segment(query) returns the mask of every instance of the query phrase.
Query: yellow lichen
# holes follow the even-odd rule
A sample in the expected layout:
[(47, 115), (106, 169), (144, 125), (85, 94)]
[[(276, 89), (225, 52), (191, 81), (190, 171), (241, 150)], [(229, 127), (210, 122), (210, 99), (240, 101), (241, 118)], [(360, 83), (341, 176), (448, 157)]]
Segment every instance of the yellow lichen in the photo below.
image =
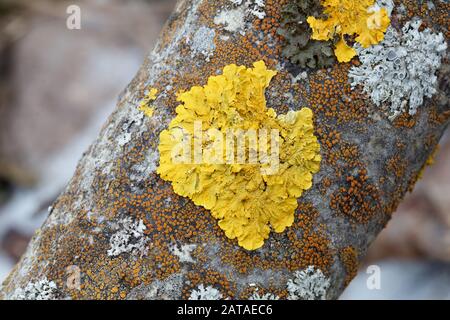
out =
[(155, 100), (156, 100), (157, 89), (153, 88), (151, 88), (148, 92), (147, 94), (141, 102), (139, 106), (139, 110), (143, 112), (146, 116), (151, 117), (153, 116), (154, 111), (154, 107), (149, 105), (149, 104)]
[(418, 180), (423, 178), (423, 176), (427, 167), (432, 166), (435, 162), (435, 157), (437, 153), (439, 150), (439, 143), (434, 149), (427, 159), (426, 161), (420, 170), (418, 174)]
[(378, 43), (384, 39), (384, 35), (390, 22), (387, 10), (384, 7), (379, 10), (374, 9), (375, 0), (322, 0), (322, 5), (324, 8), (324, 13), (328, 16), (328, 20), (318, 19), (312, 16), (308, 17), (307, 21), (312, 29), (312, 39), (325, 41), (326, 40), (331, 40), (336, 36), (340, 37), (335, 49), (335, 54), (339, 62), (349, 62), (356, 54), (356, 50), (348, 46), (344, 38), (346, 36), (350, 36), (357, 35), (355, 41), (365, 48)]
[(347, 62), (351, 60), (356, 54), (356, 50), (353, 48), (347, 45), (345, 41), (341, 39), (336, 45), (335, 50), (335, 54), (338, 59), (339, 62)]
[[(225, 67), (222, 75), (209, 77), (208, 84), (202, 87), (194, 86), (188, 91), (179, 95), (178, 100), (183, 103), (176, 108), (177, 115), (160, 135), (160, 165), (157, 171), (164, 180), (172, 182), (174, 190), (177, 194), (191, 198), (195, 204), (210, 210), (212, 216), (219, 220), (219, 225), (230, 239), (238, 239), (238, 244), (248, 250), (254, 250), (261, 247), (269, 235), (271, 228), (276, 232), (280, 233), (293, 224), (297, 200), (303, 192), (311, 187), (313, 175), (320, 169), (320, 146), (314, 134), (313, 113), (307, 108), (277, 116), (274, 110), (266, 107), (265, 91), (276, 72), (267, 69), (263, 61), (254, 63), (254, 69), (232, 64)], [(211, 138), (202, 143), (203, 153), (201, 160), (190, 163), (181, 163), (175, 160), (181, 155), (178, 151), (174, 153), (174, 149), (189, 135), (194, 135), (195, 125), (200, 120), (202, 124), (202, 135), (209, 137), (206, 130), (214, 129), (221, 133), (255, 130), (261, 132), (276, 130), (277, 136), (268, 136), (266, 144), (272, 146), (272, 142), (278, 141), (279, 150), (277, 162), (277, 172), (264, 171), (271, 165), (260, 157), (257, 163), (241, 163), (234, 161), (213, 162), (213, 152), (208, 152), (215, 143), (217, 138)], [(250, 143), (246, 139), (245, 154), (249, 155), (253, 150), (249, 147)], [(236, 144), (234, 144), (232, 160), (236, 160), (235, 156)], [(274, 155), (272, 147), (268, 154)], [(224, 150), (224, 155), (230, 150)]]

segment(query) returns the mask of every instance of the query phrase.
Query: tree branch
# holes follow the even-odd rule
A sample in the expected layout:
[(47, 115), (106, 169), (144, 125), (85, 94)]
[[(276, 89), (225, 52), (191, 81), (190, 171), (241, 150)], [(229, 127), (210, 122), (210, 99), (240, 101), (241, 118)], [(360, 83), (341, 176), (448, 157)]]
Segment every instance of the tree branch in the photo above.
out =
[[(439, 67), (437, 92), (425, 100), (414, 116), (404, 112), (393, 121), (382, 107), (377, 107), (361, 86), (351, 88), (348, 69), (359, 63), (334, 63), (327, 69), (301, 69), (282, 55), (285, 44), (278, 31), (283, 15), (284, 2), (265, 0), (265, 7), (257, 7), (257, 1), (244, 2), (223, 0), (181, 0), (161, 33), (158, 44), (120, 98), (116, 109), (107, 121), (97, 139), (83, 156), (70, 183), (50, 209), (48, 218), (32, 240), (26, 253), (3, 284), (0, 297), (8, 299), (29, 298), (175, 299), (184, 298), (337, 298), (355, 274), (368, 246), (386, 224), (404, 195), (411, 189), (449, 122), (450, 108), (448, 101), (448, 60)], [(260, 60), (277, 73), (266, 91), (267, 106), (275, 109), (278, 115), (307, 106), (313, 111), (316, 135), (320, 143), (322, 159), (320, 171), (314, 175), (312, 187), (299, 198), (294, 224), (281, 233), (271, 232), (261, 249), (248, 251), (239, 246), (236, 240), (228, 239), (208, 210), (194, 204), (189, 198), (177, 195), (170, 184), (157, 175), (159, 134), (175, 116), (176, 93), (207, 84), (208, 77), (219, 74), (227, 64), (250, 66)], [(440, 17), (450, 8), (442, 2), (428, 14), (414, 1), (404, 1), (403, 9), (420, 19), (436, 33), (446, 30)], [(138, 107), (149, 87), (158, 89), (153, 116), (147, 117)], [(390, 22), (399, 30), (409, 19), (396, 5)]]

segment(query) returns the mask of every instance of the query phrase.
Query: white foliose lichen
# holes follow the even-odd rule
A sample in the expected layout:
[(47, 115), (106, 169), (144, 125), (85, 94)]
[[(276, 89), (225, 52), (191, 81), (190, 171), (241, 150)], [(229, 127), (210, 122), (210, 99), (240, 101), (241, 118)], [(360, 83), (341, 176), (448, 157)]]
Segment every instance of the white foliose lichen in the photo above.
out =
[(176, 256), (178, 257), (180, 262), (184, 262), (193, 263), (195, 262), (191, 255), (192, 251), (198, 246), (195, 244), (190, 244), (182, 245), (180, 249), (179, 250), (178, 246), (175, 244), (170, 247), (170, 251)]
[(263, 20), (266, 16), (265, 7), (265, 0), (229, 0), (236, 8), (229, 10), (222, 10), (214, 19), (214, 23), (224, 25), (224, 29), (230, 32), (242, 31), (243, 27), (244, 28), (246, 17), (253, 16)]
[(144, 231), (147, 229), (142, 220), (136, 221), (129, 217), (128, 217), (119, 222), (118, 231), (110, 237), (110, 248), (107, 252), (109, 256), (117, 256), (123, 253), (127, 253), (135, 251), (139, 251), (142, 255), (145, 249), (145, 245), (147, 241), (146, 237), (144, 235)]
[(214, 19), (214, 23), (217, 25), (223, 25), (225, 30), (231, 32), (235, 32), (240, 31), (241, 33), (244, 28), (245, 24), (245, 10), (239, 8), (236, 9), (226, 10), (220, 12)]
[(324, 275), (320, 269), (315, 269), (314, 266), (310, 266), (302, 271), (295, 271), (295, 279), (289, 279), (287, 285), (287, 289), (289, 293), (288, 299), (293, 300), (322, 300), (326, 299), (327, 292), (330, 286), (330, 282), (328, 278)]
[(132, 132), (131, 128), (134, 127), (140, 128), (143, 121), (145, 117), (145, 114), (137, 108), (136, 109), (133, 105), (127, 112), (125, 120), (122, 125), (122, 129), (120, 133), (116, 139), (118, 146), (123, 147), (131, 141), (132, 136)]
[(29, 282), (25, 288), (20, 288), (16, 289), (13, 293), (8, 299), (15, 300), (53, 300), (57, 298), (57, 286), (54, 281), (49, 281), (45, 276), (43, 279), (36, 282)]
[(192, 58), (196, 54), (201, 53), (206, 59), (206, 61), (209, 61), (214, 52), (216, 48), (214, 41), (215, 35), (215, 30), (204, 26), (201, 26), (194, 34), (193, 38), (189, 41), (192, 51)]
[(268, 293), (261, 295), (258, 293), (258, 290), (255, 290), (249, 298), (249, 300), (279, 300), (279, 298), (278, 296), (271, 293)]
[(430, 98), (436, 93), (437, 79), (436, 72), (440, 67), (442, 58), (446, 55), (447, 44), (442, 33), (435, 34), (429, 28), (419, 31), (421, 20), (407, 22), (400, 32), (396, 31), (391, 25), (385, 35), (385, 39), (379, 44), (365, 49), (360, 47), (358, 49), (361, 65), (352, 67), (349, 72), (349, 78), (353, 88), (362, 84), (364, 92), (370, 96), (372, 101), (379, 107), (383, 106), (389, 115), (389, 119), (392, 120), (402, 113), (408, 110), (410, 115), (416, 114), (417, 110), (423, 103), (424, 97)]
[(265, 10), (265, 1), (263, 0), (254, 0), (253, 2), (249, 1), (249, 12), (253, 15), (257, 17), (259, 19), (264, 19), (266, 15)]
[(216, 289), (211, 286), (209, 286), (205, 288), (203, 284), (200, 284), (197, 289), (192, 290), (189, 300), (218, 300), (222, 299), (222, 294)]

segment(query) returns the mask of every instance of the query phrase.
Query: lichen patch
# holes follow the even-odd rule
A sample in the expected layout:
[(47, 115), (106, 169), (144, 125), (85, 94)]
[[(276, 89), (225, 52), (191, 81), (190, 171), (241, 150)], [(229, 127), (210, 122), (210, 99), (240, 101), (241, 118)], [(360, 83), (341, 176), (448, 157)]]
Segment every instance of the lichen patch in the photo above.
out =
[(358, 48), (361, 65), (352, 67), (349, 72), (349, 78), (353, 88), (359, 85), (363, 87), (364, 92), (369, 95), (372, 101), (380, 108), (386, 106), (385, 111), (392, 121), (401, 114), (407, 111), (409, 115), (414, 115), (423, 103), (425, 97), (431, 98), (437, 91), (437, 79), (436, 72), (439, 68), (446, 52), (447, 44), (442, 33), (433, 33), (429, 27), (420, 32), (421, 20), (407, 22), (400, 32), (391, 27), (386, 33), (384, 41), (377, 45), (369, 48)]
[(321, 0), (321, 3), (324, 8), (324, 13), (328, 19), (323, 19), (312, 16), (308, 17), (307, 21), (312, 30), (312, 39), (322, 41), (327, 41), (337, 37), (338, 39), (335, 49), (335, 54), (339, 62), (348, 62), (357, 54), (356, 50), (347, 44), (346, 36), (356, 36), (355, 41), (365, 48), (378, 43), (383, 40), (387, 28), (390, 24), (390, 20), (387, 8), (379, 8), (378, 10), (374, 8), (375, 0), (343, 0), (339, 1), (333, 0)]
[(294, 300), (326, 300), (327, 291), (330, 286), (330, 280), (324, 275), (320, 269), (316, 269), (314, 266), (310, 266), (303, 270), (295, 272), (295, 278), (288, 281), (287, 286), (289, 293), (289, 299)]
[[(229, 239), (238, 239), (238, 244), (248, 250), (260, 249), (271, 230), (280, 233), (293, 224), (297, 200), (303, 192), (311, 187), (313, 174), (319, 171), (321, 157), (319, 152), (320, 147), (314, 134), (313, 113), (308, 107), (282, 115), (277, 115), (275, 110), (266, 108), (265, 91), (276, 72), (267, 69), (263, 61), (254, 63), (254, 68), (232, 65), (226, 66), (223, 71), (223, 75), (210, 77), (207, 85), (202, 87), (194, 86), (191, 90), (180, 95), (178, 100), (184, 103), (177, 108), (177, 115), (171, 122), (168, 129), (163, 131), (160, 136), (160, 165), (157, 171), (164, 180), (172, 182), (174, 190), (177, 194), (191, 198), (195, 204), (206, 207), (217, 220)], [(223, 141), (216, 137), (209, 137), (205, 129), (212, 129), (225, 136), (230, 132), (246, 132), (260, 130), (265, 130), (266, 145), (271, 147), (269, 152), (257, 162), (242, 163), (234, 150), (236, 143), (226, 151), (227, 162), (216, 162), (216, 143)], [(189, 136), (206, 136), (208, 140), (201, 145), (205, 151), (198, 160), (186, 163), (177, 161), (185, 155), (186, 150), (173, 151)], [(244, 155), (249, 155), (255, 151), (250, 145), (250, 139), (245, 142), (246, 149)], [(204, 133), (195, 131), (197, 121), (203, 123)], [(266, 134), (274, 129), (277, 134)], [(275, 157), (275, 162), (265, 160)], [(231, 148), (232, 158), (227, 157)], [(220, 160), (224, 159), (223, 153)]]

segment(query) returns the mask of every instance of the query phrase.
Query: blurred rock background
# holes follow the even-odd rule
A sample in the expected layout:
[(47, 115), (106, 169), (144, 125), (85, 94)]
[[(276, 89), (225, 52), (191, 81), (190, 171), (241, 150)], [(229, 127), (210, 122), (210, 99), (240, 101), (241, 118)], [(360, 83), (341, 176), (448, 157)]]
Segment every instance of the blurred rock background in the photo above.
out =
[[(73, 1), (51, 0), (0, 0), (0, 282), (5, 277), (24, 251), (30, 238), (46, 217), (48, 207), (62, 190), (72, 175), (78, 160), (97, 134), (113, 108), (118, 96), (135, 74), (147, 53), (152, 49), (159, 31), (175, 5), (175, 0), (89, 0)], [(426, 170), (423, 178), (394, 215), (392, 220), (372, 246), (365, 263), (357, 277), (343, 295), (341, 299), (433, 298), (450, 299), (450, 137), (445, 137), (435, 158), (435, 164)], [(381, 269), (381, 290), (368, 290), (366, 284), (366, 266), (377, 263)], [(67, 6), (77, 4), (81, 9), (81, 30), (66, 29)]]
[[(162, 26), (172, 11), (175, 0), (90, 0), (72, 1), (50, 0), (0, 0), (0, 280), (4, 278), (24, 251), (33, 232), (45, 219), (48, 207), (62, 190), (72, 175), (78, 160), (96, 136), (114, 107), (120, 93), (135, 75), (145, 56), (152, 48)], [(67, 7), (74, 4), (81, 8), (81, 30), (70, 30), (66, 27)]]

